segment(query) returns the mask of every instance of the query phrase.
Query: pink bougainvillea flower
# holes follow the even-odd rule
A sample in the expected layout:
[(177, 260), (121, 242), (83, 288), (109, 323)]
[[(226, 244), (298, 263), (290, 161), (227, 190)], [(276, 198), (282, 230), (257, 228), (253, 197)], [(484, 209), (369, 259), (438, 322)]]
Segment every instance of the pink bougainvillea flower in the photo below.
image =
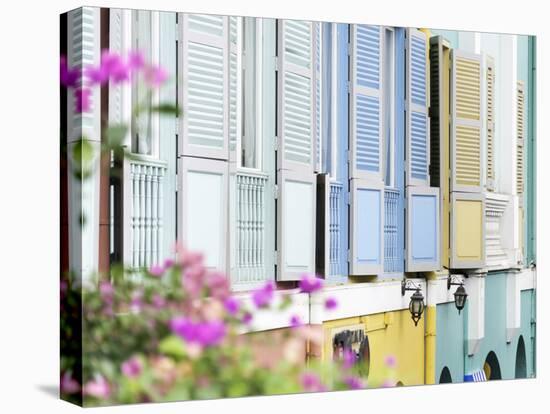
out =
[(131, 51), (128, 53), (127, 62), (128, 68), (130, 71), (134, 71), (139, 70), (144, 67), (145, 61), (142, 51)]
[(175, 333), (187, 342), (197, 344), (205, 347), (217, 345), (224, 339), (227, 330), (225, 324), (221, 321), (194, 322), (184, 317), (178, 317), (170, 320), (170, 327), (173, 333)]
[(335, 298), (330, 297), (325, 300), (325, 309), (331, 311), (329, 310), (333, 310), (337, 308), (338, 304)]
[(113, 299), (114, 293), (114, 288), (113, 286), (110, 282), (104, 281), (100, 283), (99, 288), (100, 295), (103, 301), (108, 304), (111, 304)]
[(132, 294), (131, 303), (130, 302), (131, 310), (134, 312), (139, 312), (141, 309), (143, 305), (143, 301), (142, 300), (143, 296), (143, 292), (138, 290)]
[(109, 77), (109, 73), (107, 67), (101, 65), (97, 67), (92, 65), (91, 65), (84, 68), (84, 75), (87, 79), (89, 84), (93, 86), (94, 85), (99, 85), (103, 84), (107, 82)]
[(163, 266), (165, 270), (166, 270), (174, 266), (175, 263), (173, 259), (169, 258), (168, 258), (164, 260)]
[(230, 316), (236, 316), (239, 311), (241, 307), (241, 304), (239, 300), (234, 297), (230, 296), (224, 302), (224, 306), (228, 314), (232, 315)]
[(350, 389), (355, 390), (364, 388), (362, 380), (360, 378), (352, 376), (351, 376), (344, 378), (344, 382), (349, 388)]
[(77, 68), (69, 68), (67, 64), (66, 57), (61, 55), (60, 62), (60, 80), (61, 84), (67, 87), (73, 87), (77, 84), (80, 74), (80, 70)]
[(116, 84), (129, 80), (130, 76), (130, 71), (128, 67), (128, 65), (121, 61), (118, 61), (110, 70), (110, 76), (113, 81), (114, 84)]
[(230, 294), (230, 286), (229, 282), (227, 278), (224, 274), (215, 272), (211, 272), (206, 275), (205, 285), (209, 288), (211, 296), (218, 299), (223, 300)]
[(121, 370), (124, 375), (129, 378), (134, 378), (138, 377), (141, 373), (143, 368), (142, 363), (139, 358), (133, 357), (123, 362), (121, 366)]
[(322, 289), (323, 285), (323, 281), (314, 275), (308, 274), (303, 274), (299, 283), (300, 291), (306, 293), (313, 293)]
[(356, 363), (357, 359), (356, 354), (352, 349), (346, 348), (343, 353), (343, 364), (344, 368), (348, 369), (352, 367)]
[(154, 265), (149, 268), (149, 273), (153, 276), (157, 277), (161, 277), (164, 273), (165, 270), (163, 266), (158, 265)]
[(301, 380), (301, 384), (304, 390), (310, 392), (314, 392), (325, 391), (326, 387), (322, 383), (318, 375), (314, 373), (310, 372), (302, 373)]
[(106, 399), (110, 397), (111, 391), (110, 386), (103, 376), (98, 375), (94, 380), (90, 381), (84, 385), (83, 390), (84, 395), (90, 396), (101, 399)]
[(396, 360), (395, 356), (391, 355), (387, 355), (385, 359), (385, 364), (390, 368), (395, 368), (396, 366)]
[(157, 309), (161, 309), (165, 307), (166, 305), (166, 300), (160, 294), (156, 293), (155, 293), (152, 298), (152, 302), (153, 306)]
[(268, 281), (265, 285), (254, 291), (252, 295), (252, 299), (256, 307), (259, 308), (267, 307), (271, 302), (273, 300), (275, 287), (273, 281)]
[(303, 325), (301, 318), (297, 315), (293, 315), (290, 320), (290, 323), (291, 327), (298, 327)]
[(87, 88), (80, 88), (75, 90), (74, 94), (75, 96), (75, 110), (77, 113), (88, 112), (91, 107), (91, 90)]
[(242, 318), (242, 323), (246, 325), (248, 325), (252, 322), (253, 316), (250, 312), (245, 312)]
[(144, 79), (147, 85), (153, 88), (156, 88), (162, 85), (168, 78), (168, 74), (166, 70), (159, 66), (147, 66), (144, 71)]
[(72, 377), (71, 373), (67, 371), (63, 375), (61, 379), (60, 388), (61, 393), (66, 394), (73, 394), (79, 391), (80, 390), (80, 386), (78, 382)]

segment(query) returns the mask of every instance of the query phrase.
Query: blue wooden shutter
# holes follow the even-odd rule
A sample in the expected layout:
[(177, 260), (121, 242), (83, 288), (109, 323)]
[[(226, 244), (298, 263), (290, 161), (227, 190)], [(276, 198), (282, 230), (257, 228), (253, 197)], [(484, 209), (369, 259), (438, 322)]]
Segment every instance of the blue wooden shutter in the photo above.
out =
[(228, 18), (223, 16), (182, 14), (182, 83), (180, 93), (183, 113), (182, 122), (182, 136), (181, 155), (205, 157), (228, 160), (229, 114), (228, 108), (229, 102), (229, 87)]
[(278, 20), (278, 99), (277, 106), (278, 120), (277, 133), (279, 142), (278, 151), (278, 181), (279, 195), (277, 204), (278, 226), (278, 257), (277, 276), (279, 280), (297, 280), (302, 272), (313, 272), (315, 265), (315, 206), (316, 184), (314, 172), (315, 160), (315, 107), (316, 93), (314, 69), (315, 60), (314, 23), (302, 21)]
[(429, 185), (429, 133), (427, 79), (427, 39), (424, 33), (416, 29), (407, 29), (407, 75), (406, 94), (407, 104), (406, 133), (407, 185)]
[(350, 190), (351, 212), (350, 275), (380, 274), (383, 270), (383, 225), (384, 186), (382, 174), (382, 99), (382, 82), (381, 78), (382, 42), (381, 30), (380, 26), (352, 25), (351, 44), (351, 69), (350, 148), (351, 152), (350, 173)]

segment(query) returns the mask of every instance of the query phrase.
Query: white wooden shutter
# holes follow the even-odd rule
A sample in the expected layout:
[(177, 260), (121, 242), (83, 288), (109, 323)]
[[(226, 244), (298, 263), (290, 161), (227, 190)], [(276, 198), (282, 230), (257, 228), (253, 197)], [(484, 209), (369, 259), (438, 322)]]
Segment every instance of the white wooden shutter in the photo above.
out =
[(429, 128), (427, 82), (427, 43), (426, 34), (416, 29), (407, 29), (406, 94), (406, 136), (407, 162), (406, 166), (407, 174), (407, 185), (429, 185)]
[(379, 26), (359, 25), (351, 25), (351, 63), (350, 148), (351, 152), (350, 175), (351, 224), (350, 229), (350, 274), (355, 275), (380, 274), (383, 270), (384, 190), (382, 160), (382, 121), (383, 117), (381, 64), (382, 58), (382, 30)]
[(228, 17), (211, 15), (182, 14), (182, 58), (182, 82), (180, 93), (183, 115), (182, 120), (183, 138), (180, 155), (204, 157), (228, 160), (229, 114), (229, 66)]
[(485, 77), (486, 87), (485, 91), (486, 95), (486, 132), (487, 170), (487, 188), (490, 192), (495, 190), (495, 107), (495, 68), (494, 59), (488, 55), (486, 59)]
[(278, 257), (277, 276), (279, 280), (297, 280), (302, 272), (313, 272), (315, 268), (315, 212), (316, 184), (314, 172), (315, 158), (315, 121), (314, 44), (314, 23), (302, 21), (278, 20), (278, 92), (277, 110), (278, 118), (277, 133), (279, 142), (278, 151), (278, 179), (279, 197), (277, 206), (278, 224)]
[(452, 110), (451, 128), (452, 132), (451, 142), (452, 152), (452, 170), (451, 191), (480, 192), (482, 184), (481, 133), (481, 60), (479, 55), (472, 54), (458, 50), (452, 50), (452, 96), (451, 100)]
[(242, 113), (242, 21), (242, 17), (230, 16), (229, 19), (229, 141), (230, 161), (236, 161), (237, 157), (237, 142), (240, 138), (241, 132), (240, 128)]
[[(95, 157), (92, 167), (92, 175), (85, 180), (81, 180), (72, 175), (72, 168), (76, 168), (69, 156), (69, 178), (68, 182), (69, 204), (69, 240), (70, 250), (69, 265), (76, 278), (83, 283), (89, 282), (91, 277), (97, 272), (98, 263), (99, 229), (99, 157), (101, 138), (101, 96), (99, 87), (88, 87), (82, 75), (75, 87), (67, 90), (67, 154), (72, 154), (73, 148), (83, 138), (87, 139), (93, 149)], [(100, 39), (100, 8), (82, 7), (67, 13), (67, 63), (69, 67), (83, 69), (91, 65), (98, 66), (101, 58)], [(74, 91), (80, 88), (91, 88), (90, 108), (85, 112), (80, 113), (76, 111), (76, 101)], [(81, 223), (82, 217), (85, 217), (85, 223)]]
[(517, 108), (516, 112), (517, 122), (517, 139), (516, 162), (516, 192), (519, 197), (521, 206), (524, 190), (524, 153), (525, 131), (525, 89), (523, 81), (517, 81)]

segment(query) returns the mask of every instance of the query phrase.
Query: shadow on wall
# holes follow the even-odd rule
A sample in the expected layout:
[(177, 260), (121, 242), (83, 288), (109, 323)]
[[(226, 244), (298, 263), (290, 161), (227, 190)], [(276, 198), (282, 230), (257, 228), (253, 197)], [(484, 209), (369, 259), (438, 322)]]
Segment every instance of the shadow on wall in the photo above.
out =
[(449, 368), (445, 366), (442, 371), (440, 377), (439, 382), (440, 384), (447, 383), (452, 383), (452, 377)]
[(523, 378), (527, 378), (526, 354), (525, 345), (524, 341), (523, 336), (520, 336), (518, 342), (516, 354), (515, 373), (515, 379)]

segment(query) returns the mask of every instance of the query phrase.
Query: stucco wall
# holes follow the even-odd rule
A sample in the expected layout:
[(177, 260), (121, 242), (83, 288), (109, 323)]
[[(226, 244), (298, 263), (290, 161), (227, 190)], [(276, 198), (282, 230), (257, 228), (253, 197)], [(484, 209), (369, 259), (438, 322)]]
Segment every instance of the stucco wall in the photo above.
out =
[(436, 316), (436, 353), (435, 376), (436, 383), (439, 383), (442, 370), (446, 367), (449, 369), (451, 376), (453, 382), (462, 382), (464, 377), (464, 327), (465, 329), (464, 311), (459, 315), (458, 311), (455, 306), (454, 302), (437, 305)]
[[(329, 361), (332, 357), (332, 335), (339, 327), (363, 325), (369, 340), (370, 352), (370, 366), (368, 380), (369, 387), (380, 386), (385, 380), (389, 379), (395, 382), (401, 382), (404, 386), (424, 384), (424, 319), (421, 319), (416, 328), (408, 310), (389, 312), (330, 321), (323, 323), (324, 339), (323, 358)], [(396, 368), (388, 379), (389, 372), (385, 361), (388, 356), (395, 356)]]
[(521, 325), (519, 333), (515, 335), (510, 343), (506, 343), (506, 272), (489, 273), (486, 279), (485, 302), (485, 335), (480, 345), (479, 351), (474, 356), (465, 356), (465, 372), (470, 373), (478, 370), (482, 370), (487, 356), (491, 351), (495, 352), (499, 362), (502, 379), (515, 379), (516, 354), (519, 337), (524, 336), (527, 365), (527, 377), (533, 376), (533, 353), (531, 337), (531, 321), (533, 306), (533, 290), (521, 291)]

